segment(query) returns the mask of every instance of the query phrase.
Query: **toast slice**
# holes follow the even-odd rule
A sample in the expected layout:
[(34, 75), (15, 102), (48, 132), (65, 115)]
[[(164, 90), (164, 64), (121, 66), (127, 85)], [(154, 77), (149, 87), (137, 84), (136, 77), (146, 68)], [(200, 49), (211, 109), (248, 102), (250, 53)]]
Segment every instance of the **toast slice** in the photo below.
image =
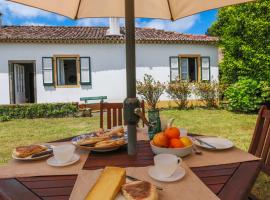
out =
[(135, 182), (128, 183), (122, 186), (122, 192), (124, 196), (127, 200), (158, 200), (158, 195), (156, 189), (156, 187), (150, 183), (145, 181), (133, 181)]
[(126, 178), (126, 171), (124, 168), (114, 167), (106, 167), (101, 174), (95, 184), (89, 192), (85, 199), (86, 200), (114, 200), (117, 195), (121, 189), (121, 185), (125, 184)]

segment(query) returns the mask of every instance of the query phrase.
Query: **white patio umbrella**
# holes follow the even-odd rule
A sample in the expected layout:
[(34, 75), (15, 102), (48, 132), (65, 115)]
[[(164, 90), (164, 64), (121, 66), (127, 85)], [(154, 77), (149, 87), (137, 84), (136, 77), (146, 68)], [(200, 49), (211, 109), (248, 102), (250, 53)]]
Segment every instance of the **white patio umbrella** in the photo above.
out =
[(175, 20), (207, 10), (253, 1), (255, 0), (10, 0), (10, 1), (37, 8), (62, 15), (73, 19), (90, 18), (117, 17), (125, 17), (126, 33), (126, 67), (127, 89), (127, 98), (124, 103), (125, 107), (125, 119), (128, 124), (128, 152), (130, 156), (136, 154), (136, 139), (137, 141), (136, 130), (137, 119), (133, 112), (138, 103), (136, 97), (136, 86), (135, 53), (135, 25), (134, 18), (154, 18)]

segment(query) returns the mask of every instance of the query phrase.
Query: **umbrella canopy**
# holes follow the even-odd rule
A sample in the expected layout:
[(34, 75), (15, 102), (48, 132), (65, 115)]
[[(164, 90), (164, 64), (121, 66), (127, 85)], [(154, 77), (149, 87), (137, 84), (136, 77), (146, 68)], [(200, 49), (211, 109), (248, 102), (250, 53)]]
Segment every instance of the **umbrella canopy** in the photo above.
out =
[[(112, 17), (125, 17), (125, 0), (9, 0), (11, 1), (52, 12), (74, 19), (87, 18)], [(248, 2), (254, 0), (135, 0), (135, 18), (154, 18), (175, 20), (198, 13), (204, 11), (208, 10), (227, 6), (237, 4)]]
[(128, 125), (128, 154), (132, 155), (136, 154), (136, 143), (137, 139), (136, 132), (136, 126), (138, 119), (134, 113), (134, 109), (140, 104), (136, 98), (136, 82), (135, 47), (135, 25), (134, 18), (154, 18), (175, 20), (204, 11), (216, 8), (253, 1), (254, 0), (10, 0), (10, 1), (30, 6), (55, 13), (74, 19), (86, 18), (113, 17), (125, 17), (126, 24), (126, 66), (127, 88), (127, 98), (124, 103), (125, 119)]

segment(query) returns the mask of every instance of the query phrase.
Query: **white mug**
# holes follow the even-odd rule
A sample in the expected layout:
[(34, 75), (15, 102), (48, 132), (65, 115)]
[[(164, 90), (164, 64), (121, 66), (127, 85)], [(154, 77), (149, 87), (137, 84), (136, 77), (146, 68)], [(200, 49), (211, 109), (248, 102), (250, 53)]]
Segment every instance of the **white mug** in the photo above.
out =
[(180, 164), (181, 166), (182, 159), (174, 155), (170, 154), (159, 154), (155, 156), (154, 157), (154, 162), (156, 171), (159, 175), (161, 177), (169, 177), (173, 175), (173, 174), (179, 166)]
[(57, 161), (57, 162), (61, 163), (65, 163), (69, 162), (72, 158), (74, 154), (75, 148), (75, 146), (71, 144), (63, 144), (65, 145), (61, 145), (53, 147), (53, 152), (54, 156)]

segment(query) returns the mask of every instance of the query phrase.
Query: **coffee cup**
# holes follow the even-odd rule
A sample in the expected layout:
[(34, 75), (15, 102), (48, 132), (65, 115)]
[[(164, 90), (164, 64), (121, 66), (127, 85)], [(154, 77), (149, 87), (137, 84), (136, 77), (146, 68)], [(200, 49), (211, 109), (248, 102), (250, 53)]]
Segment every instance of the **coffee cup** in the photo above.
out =
[(55, 158), (58, 163), (65, 163), (69, 162), (72, 158), (74, 154), (75, 148), (75, 146), (71, 144), (63, 144), (65, 145), (61, 145), (53, 147), (53, 153)]
[(159, 176), (162, 177), (166, 178), (172, 176), (176, 170), (179, 166), (180, 164), (181, 166), (182, 159), (174, 155), (170, 154), (159, 154), (154, 157), (154, 159), (155, 169)]

